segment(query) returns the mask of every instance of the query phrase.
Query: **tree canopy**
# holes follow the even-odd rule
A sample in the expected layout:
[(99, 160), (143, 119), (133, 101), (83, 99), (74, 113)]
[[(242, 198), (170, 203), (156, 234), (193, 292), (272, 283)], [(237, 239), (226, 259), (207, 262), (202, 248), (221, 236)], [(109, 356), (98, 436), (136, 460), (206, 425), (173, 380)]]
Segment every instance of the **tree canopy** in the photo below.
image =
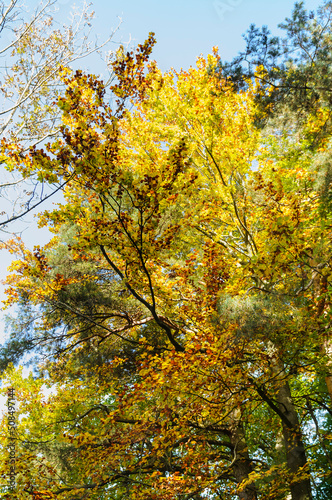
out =
[[(0, 53), (1, 64), (0, 75), (1, 102), (0, 121), (1, 140), (13, 144), (18, 144), (23, 152), (34, 144), (41, 144), (51, 137), (55, 137), (59, 132), (61, 109), (55, 104), (65, 88), (63, 77), (70, 74), (78, 60), (84, 60), (89, 55), (99, 53), (101, 60), (105, 57), (102, 53), (106, 49), (108, 53), (104, 66), (106, 75), (109, 71), (107, 65), (112, 54), (109, 48), (114, 33), (110, 33), (102, 40), (92, 37), (92, 26), (94, 13), (88, 5), (84, 4), (72, 9), (69, 22), (63, 26), (59, 22), (57, 12), (57, 0), (49, 0), (39, 3), (31, 13), (20, 0), (10, 0), (8, 4), (0, 1), (0, 38), (1, 42)], [(58, 185), (52, 185), (33, 175), (11, 171), (5, 163), (5, 158), (0, 158), (1, 172), (0, 194), (3, 202), (0, 223), (0, 228), (8, 230), (8, 224), (24, 216), (62, 188)]]
[[(115, 78), (110, 90), (115, 98), (110, 103), (105, 82), (81, 71), (63, 76), (66, 90), (57, 102), (62, 114), (61, 135), (41, 148), (34, 144), (26, 152), (15, 142), (3, 142), (2, 153), (9, 168), (64, 186), (64, 200), (54, 211), (42, 211), (39, 224), (48, 226), (55, 236), (46, 246), (28, 249), (18, 237), (5, 244), (17, 257), (7, 278), (7, 305), (15, 304), (20, 313), (13, 321), (11, 339), (2, 353), (3, 393), (15, 386), (17, 401), (17, 427), (16, 490), (12, 499), (161, 499), (324, 500), (331, 497), (332, 384), (331, 293), (331, 235), (329, 102), (319, 93), (298, 120), (287, 98), (281, 107), (270, 86), (262, 84), (271, 68), (258, 64), (250, 75), (242, 73), (243, 86), (235, 85), (223, 66), (216, 47), (207, 58), (199, 57), (195, 68), (162, 73), (149, 59), (155, 40), (152, 32), (146, 41), (134, 51), (119, 50), (112, 64)], [(10, 361), (19, 359), (21, 353), (32, 352), (39, 357), (35, 373), (26, 379)], [(3, 478), (9, 465), (6, 443), (1, 445)], [(306, 63), (295, 61), (298, 72), (307, 72)], [(294, 20), (303, 12), (301, 4), (295, 7)], [(286, 65), (283, 70), (288, 79), (293, 70)], [(311, 16), (304, 17), (303, 35)], [(9, 433), (3, 418), (2, 434)]]

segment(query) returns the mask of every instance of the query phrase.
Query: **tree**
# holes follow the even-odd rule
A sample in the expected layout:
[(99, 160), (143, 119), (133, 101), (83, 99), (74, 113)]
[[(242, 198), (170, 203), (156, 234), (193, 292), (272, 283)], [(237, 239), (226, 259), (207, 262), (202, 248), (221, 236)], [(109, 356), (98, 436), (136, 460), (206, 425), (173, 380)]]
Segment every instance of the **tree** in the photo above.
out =
[[(284, 115), (300, 125), (304, 123), (309, 115), (318, 111), (323, 102), (324, 107), (331, 108), (331, 90), (330, 71), (331, 45), (330, 40), (332, 5), (331, 1), (325, 0), (315, 13), (304, 8), (304, 2), (296, 2), (291, 16), (278, 26), (285, 32), (285, 37), (273, 36), (266, 25), (260, 29), (252, 24), (244, 37), (246, 44), (246, 49), (230, 62), (221, 62), (218, 69), (224, 78), (229, 78), (237, 88), (244, 88), (255, 75), (257, 68), (262, 68), (259, 78), (261, 86), (261, 93), (257, 94), (257, 102), (268, 112), (261, 126), (265, 125), (267, 117)], [(330, 131), (330, 122), (327, 118), (325, 126), (319, 133), (328, 135)]]
[[(312, 499), (311, 482), (329, 481), (328, 456), (329, 448), (328, 391), (323, 382), (328, 360), (321, 348), (329, 325), (329, 309), (320, 305), (329, 293), (316, 297), (317, 275), (329, 280), (329, 207), (324, 204), (312, 174), (319, 151), (313, 151), (311, 137), (323, 124), (314, 113), (308, 118), (298, 141), (286, 134), (279, 141), (272, 135), (265, 140), (255, 126), (260, 112), (256, 104), (257, 85), (238, 93), (215, 73), (219, 60), (216, 52), (186, 72), (161, 74), (154, 62), (144, 68), (154, 42), (153, 36), (134, 53), (123, 54), (115, 63), (117, 107), (113, 110), (104, 98), (104, 83), (81, 72), (66, 80), (68, 90), (59, 102), (63, 112), (62, 138), (41, 149), (33, 148), (25, 155), (11, 147), (5, 152), (14, 166), (39, 171), (58, 182), (66, 179), (65, 202), (52, 212), (44, 212), (41, 219), (59, 235), (45, 248), (31, 252), (20, 245), (23, 257), (13, 264), (8, 293), (9, 302), (28, 304), (37, 308), (42, 320), (33, 329), (34, 341), (51, 345), (52, 362), (43, 365), (58, 390), (42, 414), (47, 429), (52, 425), (55, 439), (67, 450), (67, 466), (59, 466), (56, 458), (42, 464), (45, 476), (38, 475), (36, 466), (29, 477), (22, 464), (21, 495), (44, 490), (61, 498), (82, 497), (99, 498), (205, 498), (280, 499), (291, 493), (292, 500)], [(35, 456), (51, 457), (53, 450), (41, 443), (40, 428), (28, 431), (38, 436)], [(317, 420), (317, 411), (325, 428), (312, 437), (309, 426)], [(309, 445), (313, 451), (310, 467), (307, 458)], [(23, 433), (34, 420), (21, 425)], [(129, 97), (134, 109), (125, 108)], [(83, 395), (74, 406), (75, 394)]]
[[(70, 24), (59, 28), (56, 21), (56, 0), (50, 0), (39, 4), (32, 15), (28, 14), (19, 0), (10, 0), (9, 4), (0, 3), (0, 34), (4, 40), (0, 54), (5, 62), (1, 75), (1, 86), (2, 104), (0, 128), (3, 142), (18, 143), (23, 151), (32, 145), (43, 143), (46, 139), (59, 134), (60, 108), (54, 105), (64, 88), (63, 76), (70, 74), (73, 66), (77, 61), (93, 53), (101, 53), (101, 49), (107, 49), (114, 33), (101, 42), (92, 42), (90, 36), (93, 13), (86, 4), (73, 10)], [(15, 204), (10, 203), (11, 214), (5, 214), (0, 224), (2, 227), (29, 212), (54, 193), (60, 190), (62, 186), (52, 186), (51, 193), (45, 194), (47, 186), (42, 179), (23, 171), (18, 177), (2, 159), (5, 169), (9, 170), (8, 180), (0, 185), (2, 198), (19, 198)], [(105, 65), (106, 73), (109, 61), (107, 60)], [(22, 191), (16, 196), (17, 188)]]
[[(254, 76), (256, 71), (260, 68), (259, 78), (261, 92), (257, 94), (257, 102), (266, 112), (265, 117), (261, 124), (270, 133), (294, 140), (305, 141), (306, 145), (301, 154), (297, 148), (290, 148), (299, 158), (309, 155), (315, 164), (320, 166), (314, 173), (312, 169), (310, 175), (316, 175), (315, 188), (321, 198), (321, 215), (324, 211), (324, 221), (328, 216), (330, 204), (331, 164), (328, 145), (331, 133), (331, 88), (329, 65), (331, 49), (330, 40), (332, 3), (326, 0), (316, 12), (306, 12), (303, 1), (296, 3), (291, 17), (279, 26), (286, 31), (286, 38), (271, 36), (266, 26), (260, 30), (252, 25), (245, 36), (246, 50), (230, 63), (220, 64), (219, 69), (224, 77), (228, 78), (237, 88), (245, 87)], [(312, 271), (309, 275), (318, 302), (317, 317), (329, 315), (328, 280), (329, 255), (325, 253), (311, 258)], [(329, 335), (325, 336), (321, 348), (329, 358), (331, 352)], [(326, 374), (326, 381), (332, 401), (332, 380), (329, 367)], [(326, 269), (322, 274), (321, 269)]]

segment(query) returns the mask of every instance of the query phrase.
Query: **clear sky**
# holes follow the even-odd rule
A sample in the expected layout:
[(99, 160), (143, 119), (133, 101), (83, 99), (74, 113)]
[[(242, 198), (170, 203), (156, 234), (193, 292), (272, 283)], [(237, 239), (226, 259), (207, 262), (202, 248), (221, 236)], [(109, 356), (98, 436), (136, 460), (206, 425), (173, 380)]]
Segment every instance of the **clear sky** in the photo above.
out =
[[(285, 0), (169, 0), (92, 0), (96, 16), (94, 23), (94, 33), (104, 39), (117, 26), (119, 17), (123, 18), (121, 28), (114, 38), (115, 42), (125, 42), (131, 37), (133, 45), (143, 42), (150, 31), (155, 31), (157, 44), (153, 53), (153, 57), (163, 71), (173, 67), (178, 70), (195, 64), (196, 59), (200, 54), (207, 55), (213, 46), (218, 45), (223, 60), (231, 60), (243, 46), (242, 35), (252, 22), (258, 26), (268, 25), (273, 33), (278, 33), (277, 25), (290, 15), (293, 7), (293, 2)], [(36, 230), (36, 224), (26, 225), (23, 237), (29, 247), (46, 242), (49, 238), (47, 230)], [(57, 17), (62, 22), (67, 22), (73, 0), (58, 0), (59, 11)], [(82, 62), (83, 68), (97, 73), (103, 70), (97, 57), (93, 56), (88, 63)], [(10, 257), (1, 251), (0, 270), (0, 278), (5, 276)], [(309, 10), (316, 9), (322, 2), (315, 0), (308, 0), (305, 4)], [(26, 0), (26, 4), (32, 9), (39, 3), (35, 0)], [(2, 337), (1, 316), (0, 310), (0, 342)], [(3, 296), (3, 286), (0, 290), (0, 300)], [(29, 216), (29, 221), (33, 221), (33, 217)], [(77, 0), (76, 5), (81, 3)]]
[[(252, 22), (258, 26), (268, 25), (273, 32), (277, 32), (277, 25), (290, 15), (293, 8), (293, 2), (288, 0), (166, 0), (93, 0), (93, 6), (97, 17), (95, 26), (97, 32), (103, 35), (117, 25), (117, 16), (121, 17), (123, 21), (118, 39), (127, 40), (129, 33), (134, 42), (142, 43), (150, 31), (154, 31), (157, 39), (157, 45), (152, 56), (163, 71), (173, 67), (178, 69), (187, 67), (194, 64), (197, 56), (201, 53), (205, 55), (211, 51), (212, 46), (218, 45), (222, 59), (231, 59), (243, 46), (242, 35)], [(309, 0), (305, 4), (309, 10), (317, 8), (323, 1)], [(71, 4), (71, 0), (60, 0), (64, 14)]]

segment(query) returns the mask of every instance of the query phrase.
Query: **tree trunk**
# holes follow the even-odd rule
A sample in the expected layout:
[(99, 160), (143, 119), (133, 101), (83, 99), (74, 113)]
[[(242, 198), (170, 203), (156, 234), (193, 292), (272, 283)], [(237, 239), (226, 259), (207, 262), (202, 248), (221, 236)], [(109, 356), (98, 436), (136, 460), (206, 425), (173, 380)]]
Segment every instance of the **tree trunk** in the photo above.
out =
[(328, 392), (330, 397), (331, 403), (332, 406), (332, 340), (328, 337), (323, 343), (322, 349), (323, 355), (327, 356), (328, 360), (326, 364), (326, 372), (325, 379)]
[[(278, 390), (277, 398), (278, 406), (282, 422), (283, 435), (285, 446), (287, 464), (290, 471), (294, 475), (298, 473), (300, 469), (306, 466), (307, 462), (305, 450), (302, 439), (302, 433), (297, 413), (294, 406), (288, 382), (285, 382)], [(292, 500), (312, 500), (311, 486), (309, 478), (305, 478), (293, 483), (290, 487)], [(283, 366), (280, 361), (273, 357), (273, 371), (281, 378), (285, 377)]]
[[(233, 447), (233, 452), (234, 456), (233, 461), (233, 470), (236, 481), (239, 485), (244, 481), (249, 479), (249, 475), (252, 471), (252, 463), (249, 456), (243, 425), (241, 419), (241, 414), (240, 410), (235, 410), (232, 412), (231, 433), (231, 443)], [(257, 494), (255, 484), (251, 483), (242, 490), (237, 492), (238, 497), (242, 500), (257, 500)]]
[[(328, 275), (321, 276), (317, 273), (317, 275), (313, 278), (314, 286), (314, 292), (316, 296), (320, 298), (317, 304), (317, 308), (316, 315), (318, 319), (325, 314), (330, 307), (330, 303), (327, 299), (328, 283)], [(327, 331), (325, 338), (322, 343), (321, 347), (321, 351), (323, 355), (327, 357), (326, 369), (326, 373), (325, 378), (327, 389), (332, 403), (332, 341), (331, 336)]]

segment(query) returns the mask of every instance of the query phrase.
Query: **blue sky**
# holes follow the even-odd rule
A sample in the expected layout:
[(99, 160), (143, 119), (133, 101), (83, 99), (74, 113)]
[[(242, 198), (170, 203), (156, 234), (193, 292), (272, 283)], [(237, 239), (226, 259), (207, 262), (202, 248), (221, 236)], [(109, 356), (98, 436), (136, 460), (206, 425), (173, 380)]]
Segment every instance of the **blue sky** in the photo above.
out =
[[(201, 52), (205, 55), (211, 51), (212, 46), (218, 45), (222, 59), (231, 59), (243, 46), (242, 35), (252, 22), (259, 26), (268, 25), (273, 32), (277, 32), (277, 25), (290, 15), (293, 7), (293, 2), (288, 0), (172, 0), (165, 1), (145, 0), (93, 0), (93, 6), (97, 17), (95, 25), (97, 31), (102, 35), (108, 32), (111, 28), (116, 26), (117, 15), (121, 17), (123, 21), (118, 39), (127, 40), (129, 33), (134, 41), (140, 43), (146, 38), (149, 31), (154, 31), (157, 39), (157, 45), (154, 51), (153, 56), (162, 70), (167, 70), (172, 66), (178, 69), (195, 64), (195, 60)], [(305, 4), (309, 10), (317, 8), (322, 2), (315, 0), (308, 0)], [(65, 12), (71, 4), (70, 0), (61, 0)]]
[[(118, 24), (118, 17), (122, 18), (122, 25), (114, 40), (120, 42), (125, 42), (131, 37), (133, 46), (143, 42), (150, 31), (155, 31), (157, 43), (152, 56), (164, 72), (172, 67), (178, 70), (182, 67), (185, 69), (194, 64), (200, 54), (206, 55), (211, 52), (212, 46), (218, 45), (223, 60), (230, 60), (244, 47), (242, 36), (252, 22), (259, 26), (268, 25), (273, 33), (278, 33), (277, 25), (292, 13), (293, 3), (288, 0), (271, 1), (267, 0), (172, 0), (165, 1), (144, 0), (93, 0), (93, 6), (96, 15), (93, 32), (104, 39)], [(22, 237), (30, 248), (37, 244), (44, 244), (49, 238), (49, 234), (45, 229), (38, 230), (30, 215), (31, 226), (27, 225)], [(67, 22), (73, 0), (58, 0), (59, 11), (57, 17), (62, 22)], [(82, 63), (84, 68), (96, 73), (102, 71), (102, 66), (98, 57), (90, 58), (88, 66), (86, 62)], [(1, 251), (0, 279), (4, 277), (11, 258)], [(315, 0), (308, 0), (305, 4), (308, 9), (316, 9), (322, 2)], [(27, 5), (33, 9), (39, 2), (35, 0), (27, 0)], [(1, 310), (0, 313), (0, 342), (2, 337), (1, 326)], [(3, 296), (3, 287), (0, 287), (0, 300)]]

